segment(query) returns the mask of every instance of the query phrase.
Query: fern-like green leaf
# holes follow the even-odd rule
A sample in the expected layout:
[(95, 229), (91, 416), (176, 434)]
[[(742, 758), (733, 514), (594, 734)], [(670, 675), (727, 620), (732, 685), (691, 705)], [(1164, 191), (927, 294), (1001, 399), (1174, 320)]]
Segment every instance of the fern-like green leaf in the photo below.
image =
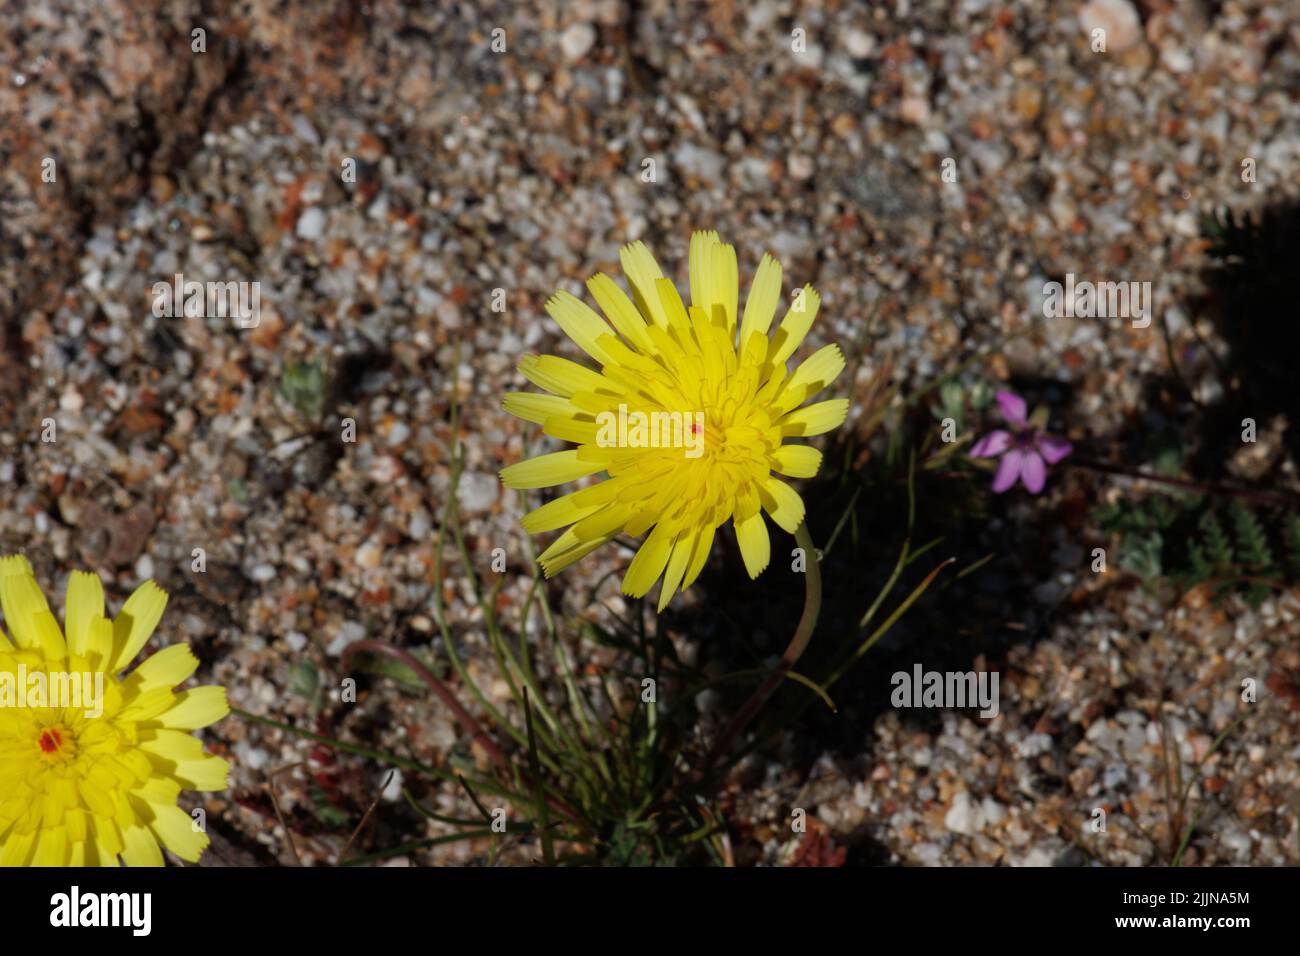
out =
[(1240, 562), (1256, 574), (1270, 573), (1276, 570), (1273, 555), (1269, 546), (1267, 534), (1255, 513), (1240, 499), (1233, 499), (1230, 509)]
[(1229, 538), (1218, 518), (1212, 510), (1206, 510), (1199, 520), (1198, 525), (1203, 536), (1202, 542), (1211, 567), (1219, 569), (1233, 566), (1235, 555)]
[(1203, 548), (1197, 540), (1189, 540), (1188, 553), (1191, 566), (1190, 581), (1194, 583), (1206, 580), (1214, 576), (1214, 569)]

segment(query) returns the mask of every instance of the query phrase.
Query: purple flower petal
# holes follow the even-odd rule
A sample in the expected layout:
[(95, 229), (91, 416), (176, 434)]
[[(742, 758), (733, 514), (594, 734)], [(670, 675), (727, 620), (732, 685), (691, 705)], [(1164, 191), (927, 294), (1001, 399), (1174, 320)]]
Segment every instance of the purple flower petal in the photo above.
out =
[(995, 493), (1003, 493), (1014, 485), (1020, 476), (1024, 453), (1015, 449), (1006, 452), (1001, 459), (999, 466), (994, 478), (992, 489)]
[(1011, 439), (1010, 433), (1005, 430), (995, 430), (978, 440), (971, 450), (970, 455), (977, 458), (995, 457), (1003, 453), (1010, 447)]
[(1030, 493), (1037, 494), (1041, 492), (1045, 484), (1046, 474), (1046, 466), (1042, 457), (1037, 451), (1029, 451), (1024, 453), (1020, 474), (1021, 481)]
[(1036, 448), (1048, 464), (1054, 465), (1069, 455), (1072, 451), (1072, 445), (1067, 441), (1059, 437), (1048, 435), (1040, 435), (1036, 442)]
[(1024, 399), (1013, 393), (1006, 391), (998, 391), (995, 396), (1005, 420), (1014, 427), (1022, 427), (1026, 424), (1027, 407)]

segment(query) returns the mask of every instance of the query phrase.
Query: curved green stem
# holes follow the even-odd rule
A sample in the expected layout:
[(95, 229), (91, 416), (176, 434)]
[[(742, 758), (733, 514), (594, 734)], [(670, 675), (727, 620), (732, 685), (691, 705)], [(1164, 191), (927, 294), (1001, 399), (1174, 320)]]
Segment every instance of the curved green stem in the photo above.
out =
[(731, 747), (737, 737), (759, 712), (770, 697), (785, 679), (809, 644), (820, 613), (821, 601), (821, 582), (818, 552), (814, 546), (806, 522), (799, 526), (795, 534), (797, 545), (804, 551), (806, 592), (803, 611), (794, 634), (776, 666), (756, 689), (724, 729), (705, 760), (700, 776), (706, 776)]

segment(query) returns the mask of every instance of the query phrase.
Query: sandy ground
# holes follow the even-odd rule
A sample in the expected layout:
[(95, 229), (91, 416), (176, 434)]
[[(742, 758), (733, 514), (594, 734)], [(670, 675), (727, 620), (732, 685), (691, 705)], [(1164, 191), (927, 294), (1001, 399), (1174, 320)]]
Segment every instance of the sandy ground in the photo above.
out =
[[(101, 570), (116, 601), (149, 576), (172, 592), (167, 639), (187, 639), (239, 708), (441, 765), (465, 743), (446, 711), (420, 690), (373, 678), (355, 708), (337, 701), (342, 647), (363, 636), (437, 648), (430, 595), (440, 587), (457, 641), (495, 695), (481, 618), (459, 568), (435, 577), (433, 545), (448, 491), (454, 398), (466, 457), (459, 502), (481, 574), (498, 546), (509, 556), (498, 607), (509, 618), (532, 582), (519, 520), (529, 500), (499, 487), (498, 469), (543, 447), (537, 431), (500, 411), (501, 393), (525, 385), (513, 367), (525, 351), (573, 352), (541, 309), (548, 294), (617, 267), (619, 245), (640, 238), (682, 279), (690, 231), (710, 227), (738, 246), (742, 284), (767, 250), (824, 298), (811, 344), (841, 343), (855, 377), (836, 387), (855, 402), (846, 433), (864, 428), (866, 400), (883, 381), (911, 391), (985, 348), (971, 376), (1038, 389), (1075, 445), (1120, 454), (1121, 438), (1155, 427), (1147, 387), (1167, 369), (1166, 326), (1198, 394), (1209, 400), (1227, 387), (1206, 353), (1222, 344), (1207, 316), (1202, 215), (1225, 206), (1244, 214), (1294, 199), (1300, 163), (1300, 8), (1293, 2), (1090, 3), (961, 1), (860, 4), (601, 2), (510, 4), (75, 2), (33, 1), (0, 6), (0, 307), (5, 348), (0, 353), (0, 546), (29, 555), (50, 591), (76, 566)], [(1211, 754), (1212, 741), (1236, 719), (1241, 678), (1285, 689), (1299, 682), (1300, 592), (1276, 593), (1256, 609), (1088, 572), (1088, 511), (1113, 485), (1070, 472), (1040, 497), (995, 501), (981, 533), (998, 560), (891, 636), (837, 715), (809, 718), (744, 765), (722, 797), (737, 863), (789, 861), (792, 808), (804, 808), (856, 862), (1146, 865), (1170, 858), (1169, 776), (1209, 756), (1190, 798), (1199, 818), (1185, 863), (1300, 863), (1295, 694), (1267, 692)], [(232, 790), (207, 801), (218, 863), (330, 863), (377, 795), (367, 850), (422, 834), (383, 768), (232, 717), (206, 735), (235, 765)], [(677, 642), (708, 660), (744, 658), (709, 646), (743, 627), (758, 659), (779, 653), (785, 636), (750, 626), (740, 608), (799, 588), (788, 574), (760, 586), (719, 569), (664, 619)], [(968, 710), (916, 715), (884, 706), (890, 672), (918, 660), (969, 669), (978, 661), (1003, 673), (1000, 717), (984, 722)], [(1070, 272), (1150, 281), (1161, 321), (1150, 325), (1041, 317), (1042, 283)], [(154, 285), (174, 276), (260, 282), (261, 324), (154, 315)], [(625, 613), (616, 580), (629, 555), (608, 547), (549, 588), (565, 620)], [(887, 539), (874, 559), (827, 576), (861, 602), (881, 584), (897, 543)], [(483, 859), (481, 844), (398, 856), (411, 865)], [(423, 784), (425, 803), (466, 812), (460, 791)], [(1093, 52), (1084, 24), (1107, 29), (1107, 52)], [(696, 701), (706, 731), (721, 702)], [(296, 840), (278, 824), (268, 785)]]

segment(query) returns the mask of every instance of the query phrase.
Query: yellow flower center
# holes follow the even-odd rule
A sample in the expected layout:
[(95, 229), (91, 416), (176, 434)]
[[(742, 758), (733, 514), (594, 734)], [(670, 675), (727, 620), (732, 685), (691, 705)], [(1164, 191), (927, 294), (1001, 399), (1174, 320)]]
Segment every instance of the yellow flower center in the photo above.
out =
[[(42, 702), (24, 701), (21, 706), (0, 707), (0, 792), (15, 792), (25, 785), (44, 798), (49, 792), (48, 788), (69, 777), (82, 778), (106, 758), (111, 760), (135, 743), (137, 735), (135, 722), (121, 717), (123, 694), (121, 682), (109, 675), (102, 676), (102, 698), (75, 700), (53, 699), (59, 676), (73, 672), (81, 678), (81, 672), (65, 660), (40, 664), (30, 662), (25, 673), (29, 680), (41, 678), (48, 689)], [(0, 654), (0, 668), (13, 674), (16, 668)]]

